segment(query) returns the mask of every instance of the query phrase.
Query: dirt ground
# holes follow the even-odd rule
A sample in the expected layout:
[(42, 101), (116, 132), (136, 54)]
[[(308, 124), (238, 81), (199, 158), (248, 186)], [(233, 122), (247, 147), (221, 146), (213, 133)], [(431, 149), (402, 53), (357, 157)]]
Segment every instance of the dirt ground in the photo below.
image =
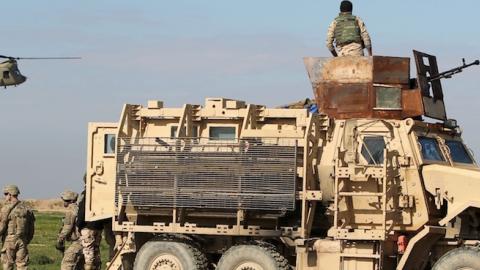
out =
[[(39, 212), (64, 212), (64, 210), (63, 203), (61, 199), (48, 199), (34, 200), (28, 199), (24, 201), (26, 201), (31, 205), (33, 209)], [(3, 206), (3, 201), (0, 202), (0, 207)]]

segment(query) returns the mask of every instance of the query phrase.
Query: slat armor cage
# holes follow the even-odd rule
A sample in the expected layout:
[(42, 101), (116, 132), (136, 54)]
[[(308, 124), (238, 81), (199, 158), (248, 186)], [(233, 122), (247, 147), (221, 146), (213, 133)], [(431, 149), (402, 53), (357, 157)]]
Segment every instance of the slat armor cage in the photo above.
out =
[(206, 138), (160, 138), (117, 138), (117, 156), (116, 205), (131, 205), (135, 207), (155, 207), (268, 210), (294, 211), (295, 206), (296, 177), (297, 169), (297, 141), (292, 139), (252, 139), (214, 140)]

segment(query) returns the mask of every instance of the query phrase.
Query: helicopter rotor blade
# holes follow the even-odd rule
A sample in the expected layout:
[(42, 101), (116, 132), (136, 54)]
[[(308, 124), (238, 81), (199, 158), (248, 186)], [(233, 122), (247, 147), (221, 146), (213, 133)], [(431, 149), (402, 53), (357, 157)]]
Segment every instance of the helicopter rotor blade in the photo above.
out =
[(8, 58), (12, 58), (18, 60), (53, 60), (66, 59), (70, 60), (79, 59), (83, 59), (80, 57), (5, 57)]

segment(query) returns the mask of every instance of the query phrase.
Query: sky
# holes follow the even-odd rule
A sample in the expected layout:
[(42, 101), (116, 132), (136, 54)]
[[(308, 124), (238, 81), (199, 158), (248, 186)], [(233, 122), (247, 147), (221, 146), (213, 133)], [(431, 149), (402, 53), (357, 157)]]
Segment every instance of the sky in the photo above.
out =
[[(324, 41), (329, 22), (338, 14), (339, 0), (308, 1), (258, 0), (229, 1), (225, 0), (193, 1), (121, 1), (117, 0), (47, 1), (26, 0), (2, 2), (0, 54), (20, 57), (81, 56), (83, 60), (24, 60), (19, 63), (21, 72), (28, 77), (27, 82), (18, 86), (0, 90), (0, 186), (13, 182), (20, 186), (23, 198), (53, 198), (66, 189), (81, 190), (86, 160), (87, 122), (118, 122), (123, 104), (146, 104), (149, 99), (163, 100), (167, 107), (179, 107), (186, 103), (203, 105), (205, 97), (223, 97), (244, 100), (250, 103), (277, 106), (312, 96), (312, 90), (303, 65), (302, 56), (330, 56)], [(412, 57), (412, 48), (436, 55), (440, 70), (445, 70), (461, 64), (461, 58), (471, 61), (480, 58), (480, 30), (477, 19), (480, 1), (470, 0), (455, 1), (423, 0), (386, 1), (382, 0), (354, 1), (354, 13), (364, 20), (372, 38), (374, 55)], [(480, 156), (480, 126), (477, 122), (480, 93), (480, 67), (476, 66), (463, 72), (452, 79), (443, 81), (448, 117), (457, 119), (463, 130), (464, 140), (474, 153)]]

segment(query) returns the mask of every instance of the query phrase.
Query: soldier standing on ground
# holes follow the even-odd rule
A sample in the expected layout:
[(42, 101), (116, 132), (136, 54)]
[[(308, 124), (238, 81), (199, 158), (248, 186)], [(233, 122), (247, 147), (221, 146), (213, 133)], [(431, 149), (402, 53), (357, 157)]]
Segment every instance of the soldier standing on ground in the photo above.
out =
[[(76, 225), (77, 218), (78, 214), (78, 206), (76, 202), (78, 197), (78, 194), (72, 191), (66, 191), (61, 194), (61, 197), (64, 203), (64, 207), (67, 208), (63, 221), (63, 225), (61, 230), (59, 234), (58, 233), (56, 248), (64, 253), (64, 255), (61, 264), (61, 270), (73, 270), (78, 269), (82, 256), (82, 250), (83, 248), (80, 242), (80, 233)], [(69, 241), (72, 243), (65, 252), (65, 241)]]
[(102, 230), (104, 226), (99, 222), (85, 222), (85, 191), (83, 191), (78, 200), (79, 206), (79, 212), (77, 221), (78, 227), (80, 231), (81, 236), (80, 237), (82, 247), (85, 261), (84, 268), (86, 270), (97, 270), (101, 269), (100, 247), (101, 235)]
[[(101, 235), (103, 229), (103, 225), (101, 221), (91, 222), (85, 221), (85, 189), (79, 197), (77, 202), (79, 207), (77, 221), (77, 225), (81, 235), (80, 239), (83, 249), (83, 253), (85, 261), (84, 270), (97, 270), (101, 269), (100, 247)], [(86, 176), (84, 176), (84, 183), (86, 180)]]
[[(329, 26), (327, 36), (326, 44), (333, 56), (364, 56), (364, 47), (368, 50), (369, 55), (372, 56), (372, 49), (371, 40), (365, 25), (363, 21), (358, 17), (352, 14), (353, 6), (350, 1), (342, 1), (340, 7), (340, 13)], [(335, 40), (335, 46), (333, 45)]]
[(4, 270), (13, 270), (15, 265), (17, 270), (24, 270), (28, 269), (29, 257), (27, 245), (29, 244), (33, 237), (34, 233), (34, 222), (35, 218), (31, 209), (27, 204), (19, 200), (18, 196), (20, 193), (18, 187), (14, 185), (6, 185), (3, 191), (7, 201), (0, 211), (0, 237), (2, 241), (1, 257)]

